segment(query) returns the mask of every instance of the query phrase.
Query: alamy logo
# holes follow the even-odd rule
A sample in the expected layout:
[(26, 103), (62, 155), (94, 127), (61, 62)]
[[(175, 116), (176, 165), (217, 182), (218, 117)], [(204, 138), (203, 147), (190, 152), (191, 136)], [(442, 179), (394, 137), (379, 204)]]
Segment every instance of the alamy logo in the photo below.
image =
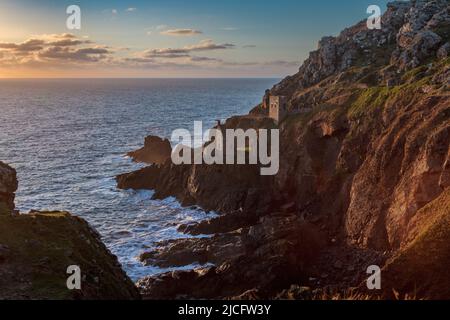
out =
[[(260, 164), (261, 166), (260, 173), (265, 176), (276, 175), (279, 170), (279, 129), (249, 129), (245, 131), (242, 129), (229, 129), (221, 128), (220, 123), (217, 129), (211, 129), (203, 134), (203, 126), (201, 120), (194, 122), (194, 135), (192, 136), (188, 129), (177, 129), (172, 134), (172, 141), (178, 142), (171, 155), (172, 162), (176, 165), (187, 164), (205, 164), (210, 165), (217, 164), (221, 165), (225, 164), (229, 165)], [(202, 138), (200, 146), (194, 146), (193, 136)]]
[(66, 27), (70, 30), (80, 30), (81, 28), (81, 10), (79, 6), (77, 5), (71, 5), (67, 8), (66, 12), (69, 16), (67, 19), (66, 23)]
[(367, 14), (371, 14), (367, 20), (367, 28), (370, 30), (375, 30), (373, 29), (379, 30), (382, 28), (381, 25), (381, 8), (377, 5), (370, 5), (367, 9)]
[(71, 290), (81, 290), (81, 270), (79, 266), (75, 265), (70, 265), (67, 269), (66, 273), (71, 275), (67, 278), (66, 284), (68, 289)]
[(368, 267), (367, 272), (370, 276), (367, 280), (367, 288), (370, 290), (380, 290), (381, 288), (381, 269), (379, 266), (373, 265)]

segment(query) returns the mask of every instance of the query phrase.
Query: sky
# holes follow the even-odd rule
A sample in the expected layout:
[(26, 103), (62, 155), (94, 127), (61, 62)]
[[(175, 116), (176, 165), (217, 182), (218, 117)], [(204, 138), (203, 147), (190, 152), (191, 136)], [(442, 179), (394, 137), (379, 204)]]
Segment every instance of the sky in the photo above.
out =
[[(222, 77), (267, 77), (276, 78), (295, 73), (311, 51), (316, 49), (318, 41), (323, 36), (336, 35), (343, 29), (370, 16), (366, 12), (369, 5), (379, 5), (384, 12), (387, 0), (319, 0), (315, 1), (291, 0), (266, 1), (256, 0), (151, 0), (97, 1), (53, 0), (0, 0), (0, 78), (103, 78), (142, 77), (161, 78)], [(78, 5), (81, 10), (81, 30), (68, 30), (66, 22), (69, 17), (65, 10), (71, 5)]]

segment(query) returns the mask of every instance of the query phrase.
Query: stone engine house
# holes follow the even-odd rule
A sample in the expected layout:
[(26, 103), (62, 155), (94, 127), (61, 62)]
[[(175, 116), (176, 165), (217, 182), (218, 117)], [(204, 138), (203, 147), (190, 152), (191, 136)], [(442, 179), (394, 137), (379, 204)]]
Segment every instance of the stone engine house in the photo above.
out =
[(288, 109), (288, 101), (286, 97), (282, 96), (270, 96), (268, 100), (269, 104), (268, 106), (269, 108), (269, 117), (273, 119), (277, 122), (281, 121), (289, 114)]

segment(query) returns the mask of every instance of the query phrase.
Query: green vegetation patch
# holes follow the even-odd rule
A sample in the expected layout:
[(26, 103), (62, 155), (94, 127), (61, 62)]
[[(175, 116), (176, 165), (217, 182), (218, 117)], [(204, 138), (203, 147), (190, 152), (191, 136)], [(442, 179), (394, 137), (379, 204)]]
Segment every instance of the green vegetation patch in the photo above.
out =
[[(11, 255), (2, 266), (11, 270), (18, 276), (9, 280), (6, 286), (10, 289), (0, 292), (0, 296), (13, 294), (34, 299), (48, 299), (89, 298), (98, 297), (103, 299), (114, 298), (129, 298), (135, 295), (134, 288), (130, 280), (127, 285), (126, 276), (115, 259), (101, 242), (96, 234), (84, 220), (73, 216), (65, 212), (44, 212), (17, 216), (0, 216), (0, 244), (5, 245), (10, 249)], [(80, 266), (83, 278), (82, 285), (82, 292), (68, 290), (66, 284), (68, 275), (67, 268), (72, 265)]]
[(351, 105), (348, 111), (348, 116), (351, 118), (358, 117), (364, 114), (369, 111), (379, 108), (383, 107), (388, 98), (390, 97), (391, 91), (388, 87), (373, 87), (361, 90), (359, 95)]

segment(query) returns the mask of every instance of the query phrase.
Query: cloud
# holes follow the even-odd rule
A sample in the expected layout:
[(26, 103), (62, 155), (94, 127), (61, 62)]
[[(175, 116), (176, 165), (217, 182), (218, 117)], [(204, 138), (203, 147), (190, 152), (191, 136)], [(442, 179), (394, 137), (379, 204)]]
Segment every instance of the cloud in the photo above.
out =
[(96, 62), (107, 59), (113, 52), (106, 47), (95, 45), (91, 40), (82, 40), (71, 34), (65, 33), (64, 34), (38, 35), (23, 42), (19, 43), (0, 43), (0, 51), (1, 55), (0, 64), (26, 64), (41, 65), (56, 61), (77, 63)]
[(222, 30), (227, 31), (236, 31), (240, 29), (233, 27), (225, 27), (223, 28), (222, 29)]
[(228, 66), (245, 67), (243, 66), (253, 67), (251, 66), (260, 67), (287, 67), (285, 68), (292, 67), (298, 67), (299, 63), (299, 61), (293, 61), (277, 60), (274, 60), (270, 61), (263, 61), (261, 62), (257, 61), (239, 62), (235, 62), (223, 61), (223, 65)]
[(222, 44), (215, 44), (212, 40), (208, 39), (206, 40), (202, 40), (199, 44), (185, 47), (187, 50), (192, 51), (205, 51), (218, 50), (231, 49), (235, 47), (235, 45), (233, 44), (228, 43)]
[(152, 63), (156, 61), (154, 59), (146, 58), (141, 58), (137, 57), (135, 58), (124, 58), (123, 61), (131, 62), (144, 63)]
[(22, 43), (17, 44), (13, 43), (0, 43), (0, 49), (9, 49), (13, 51), (20, 52), (30, 52), (42, 50), (45, 43), (45, 41), (40, 39), (29, 39)]
[(221, 59), (206, 57), (205, 57), (194, 56), (190, 57), (190, 60), (194, 62), (222, 62), (222, 60)]
[(133, 7), (130, 7), (126, 9), (125, 12), (133, 12), (137, 11), (137, 8)]
[(189, 70), (193, 72), (204, 70), (210, 72), (220, 71), (257, 73), (296, 69), (299, 63), (292, 61), (277, 60), (271, 61), (229, 61), (224, 58), (209, 57), (208, 52), (225, 51), (238, 48), (233, 43), (217, 43), (210, 39), (203, 40), (193, 44), (174, 48), (156, 48), (143, 51), (137, 51), (126, 48), (103, 46), (83, 37), (67, 33), (68, 34), (50, 34), (36, 35), (22, 42), (0, 42), (0, 67), (12, 69), (24, 67), (28, 70), (55, 70), (59, 71), (66, 70), (116, 70), (143, 70), (170, 70), (174, 72), (182, 70)]
[(111, 12), (113, 15), (117, 15), (118, 13), (117, 9), (112, 9)]
[(187, 54), (189, 51), (185, 49), (178, 49), (166, 48), (163, 48), (159, 49), (154, 49), (146, 50), (144, 53), (145, 56), (150, 57), (162, 57), (168, 55), (174, 55), (178, 54), (180, 55)]
[(71, 33), (63, 33), (59, 34), (48, 34), (32, 35), (31, 37), (36, 39), (40, 39), (48, 41), (52, 40), (54, 41), (64, 39), (76, 39), (77, 37), (77, 36)]
[(179, 58), (183, 58), (190, 57), (190, 55), (186, 53), (178, 52), (155, 52), (148, 54), (147, 57), (158, 58), (166, 58), (170, 59)]
[(180, 58), (189, 57), (192, 52), (212, 51), (217, 50), (224, 50), (231, 49), (235, 47), (235, 45), (229, 43), (221, 44), (215, 44), (212, 40), (208, 39), (209, 40), (201, 40), (198, 44), (187, 46), (180, 48), (165, 48), (153, 49), (147, 50), (143, 52), (143, 56), (147, 58)]
[(170, 36), (193, 36), (202, 34), (202, 31), (197, 30), (193, 29), (169, 29), (171, 30), (167, 30), (160, 32), (160, 34)]
[(48, 43), (49, 45), (58, 46), (77, 46), (82, 44), (86, 44), (93, 43), (89, 40), (84, 40), (66, 39), (61, 39), (63, 40), (59, 40), (52, 42)]
[(0, 49), (15, 49), (19, 46), (17, 44), (13, 43), (0, 43)]
[(65, 60), (83, 62), (96, 62), (106, 58), (106, 54), (110, 53), (107, 49), (101, 48), (84, 48), (73, 50), (71, 48), (57, 47), (50, 47), (39, 53), (39, 57), (42, 58), (50, 59)]

